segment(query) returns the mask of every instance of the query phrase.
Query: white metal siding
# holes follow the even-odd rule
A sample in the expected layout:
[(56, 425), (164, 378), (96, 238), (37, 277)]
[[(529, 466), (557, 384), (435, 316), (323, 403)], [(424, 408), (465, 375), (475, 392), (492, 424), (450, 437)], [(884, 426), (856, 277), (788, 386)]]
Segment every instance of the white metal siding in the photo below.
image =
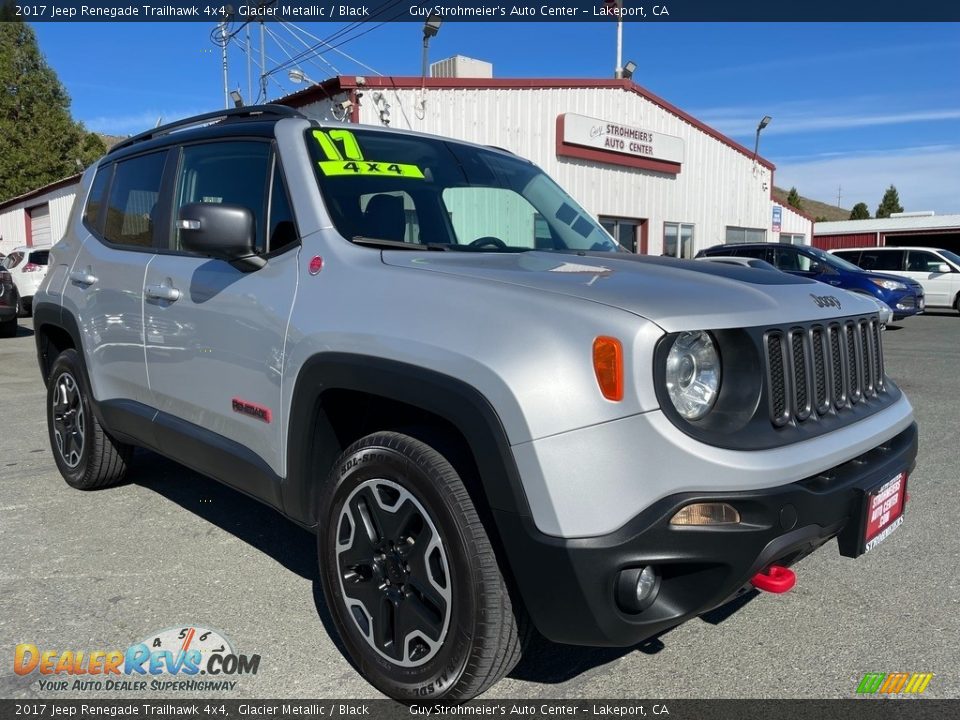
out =
[(0, 211), (0, 253), (9, 254), (13, 248), (27, 244), (26, 231), (26, 210), (46, 203), (49, 210), (50, 243), (54, 244), (61, 239), (66, 230), (69, 217), (76, 195), (79, 179), (76, 184), (54, 190), (39, 196), (33, 197), (17, 203)]
[[(695, 227), (694, 246), (697, 250), (724, 241), (727, 225), (771, 230), (770, 170), (638, 94), (617, 88), (547, 89), (426, 89), (422, 120), (418, 116), (419, 89), (382, 90), (390, 106), (390, 126), (424, 131), (508, 149), (539, 164), (592, 214), (649, 219), (649, 253), (662, 253), (663, 222), (692, 223)], [(683, 138), (686, 156), (679, 176), (556, 156), (556, 117), (570, 111)], [(367, 90), (361, 103), (360, 119), (363, 123), (380, 124), (379, 112)], [(316, 117), (329, 103), (317, 103), (300, 109)]]
[[(789, 206), (783, 204), (782, 208), (781, 233), (798, 234), (804, 235), (804, 243), (809, 245), (812, 241), (813, 223), (809, 220), (796, 212)], [(774, 237), (771, 239), (775, 241), (780, 238)]]

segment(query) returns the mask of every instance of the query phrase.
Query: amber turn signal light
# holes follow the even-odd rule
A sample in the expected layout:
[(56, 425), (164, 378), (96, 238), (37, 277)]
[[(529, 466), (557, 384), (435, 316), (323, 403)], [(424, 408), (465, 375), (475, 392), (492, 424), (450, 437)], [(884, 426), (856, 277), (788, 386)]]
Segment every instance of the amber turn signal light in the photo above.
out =
[(624, 393), (623, 368), (623, 354), (621, 342), (616, 338), (605, 336), (595, 338), (593, 345), (593, 363), (598, 384), (603, 395), (607, 399), (613, 401), (622, 401)]

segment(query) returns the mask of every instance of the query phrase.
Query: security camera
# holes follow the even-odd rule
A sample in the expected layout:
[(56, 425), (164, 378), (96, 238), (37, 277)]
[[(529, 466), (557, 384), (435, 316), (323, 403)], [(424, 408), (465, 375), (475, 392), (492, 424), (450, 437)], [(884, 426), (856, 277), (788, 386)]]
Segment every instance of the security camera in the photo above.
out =
[(353, 106), (353, 102), (349, 100), (345, 100), (337, 104), (339, 108), (345, 111), (350, 110)]

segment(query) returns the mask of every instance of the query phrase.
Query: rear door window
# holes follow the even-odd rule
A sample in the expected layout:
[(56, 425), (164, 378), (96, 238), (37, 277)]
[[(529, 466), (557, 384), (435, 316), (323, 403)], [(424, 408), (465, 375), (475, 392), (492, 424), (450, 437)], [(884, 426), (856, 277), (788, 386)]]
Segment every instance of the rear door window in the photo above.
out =
[(37, 265), (48, 265), (49, 250), (41, 250), (39, 251), (34, 251), (29, 253), (28, 262)]
[(154, 246), (154, 237), (157, 230), (158, 210), (161, 184), (167, 152), (163, 151), (121, 161), (117, 165), (110, 191), (103, 234), (107, 242), (124, 246), (147, 248)]

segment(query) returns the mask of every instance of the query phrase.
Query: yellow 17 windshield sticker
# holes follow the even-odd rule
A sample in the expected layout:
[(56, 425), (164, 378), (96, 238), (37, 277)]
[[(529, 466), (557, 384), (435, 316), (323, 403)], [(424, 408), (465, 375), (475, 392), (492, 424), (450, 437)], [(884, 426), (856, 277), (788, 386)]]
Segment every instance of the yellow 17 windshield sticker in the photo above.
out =
[(424, 174), (417, 165), (385, 162), (372, 162), (364, 159), (359, 144), (351, 131), (343, 129), (334, 129), (326, 131), (314, 130), (313, 135), (327, 159), (318, 163), (321, 170), (325, 176), (345, 176), (356, 175), (401, 177), (415, 179), (424, 179)]

